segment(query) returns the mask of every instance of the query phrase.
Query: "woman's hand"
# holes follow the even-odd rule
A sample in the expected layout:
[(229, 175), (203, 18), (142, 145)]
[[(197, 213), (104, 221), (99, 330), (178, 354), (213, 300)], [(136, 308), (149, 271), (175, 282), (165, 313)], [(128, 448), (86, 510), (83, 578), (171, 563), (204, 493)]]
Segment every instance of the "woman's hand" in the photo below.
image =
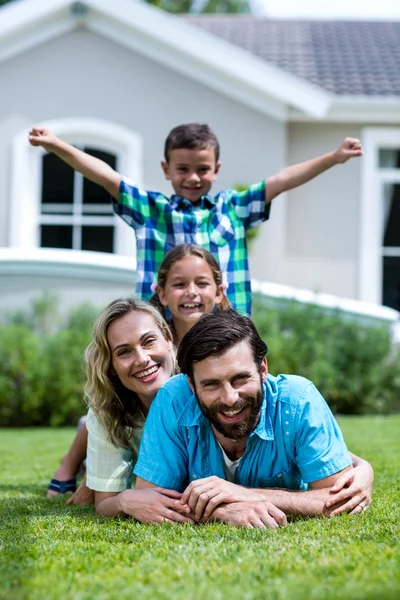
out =
[(184, 513), (182, 506), (179, 501), (182, 493), (158, 487), (157, 488), (137, 489), (132, 489), (126, 490), (118, 495), (118, 503), (120, 511), (135, 518), (137, 520), (143, 523), (185, 523), (194, 524), (194, 521)]
[(357, 466), (343, 473), (337, 480), (330, 490), (330, 496), (326, 504), (330, 517), (346, 511), (350, 514), (356, 514), (360, 513), (371, 504), (372, 494), (372, 489), (374, 478), (374, 473), (370, 463), (361, 459)]

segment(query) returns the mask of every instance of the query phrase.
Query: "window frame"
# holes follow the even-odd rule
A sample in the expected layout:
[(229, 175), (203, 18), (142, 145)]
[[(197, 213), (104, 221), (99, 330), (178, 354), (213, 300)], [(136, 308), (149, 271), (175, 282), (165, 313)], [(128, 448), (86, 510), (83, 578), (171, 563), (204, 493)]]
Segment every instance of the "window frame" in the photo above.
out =
[(358, 281), (359, 299), (376, 304), (382, 304), (383, 288), (383, 257), (388, 254), (383, 245), (384, 207), (384, 200), (383, 187), (385, 183), (400, 183), (400, 169), (385, 169), (379, 167), (379, 150), (384, 149), (400, 149), (400, 127), (387, 128), (369, 127), (362, 130), (362, 139), (364, 151), (361, 172), (359, 260), (359, 276)]
[[(41, 209), (42, 175), (42, 157), (46, 152), (42, 147), (34, 147), (29, 144), (27, 130), (25, 129), (14, 137), (12, 144), (10, 204), (10, 246), (24, 248), (40, 248), (40, 227), (47, 219), (43, 219)], [(140, 188), (142, 177), (142, 139), (139, 134), (114, 123), (98, 119), (84, 119), (63, 119), (43, 122), (42, 125), (67, 142), (75, 145), (95, 148), (117, 155), (117, 170), (134, 181)], [(115, 226), (114, 254), (136, 257), (135, 233), (120, 218), (115, 215), (109, 217)], [(95, 225), (96, 217), (88, 215), (88, 225)], [(61, 215), (50, 220), (61, 225), (63, 220)]]

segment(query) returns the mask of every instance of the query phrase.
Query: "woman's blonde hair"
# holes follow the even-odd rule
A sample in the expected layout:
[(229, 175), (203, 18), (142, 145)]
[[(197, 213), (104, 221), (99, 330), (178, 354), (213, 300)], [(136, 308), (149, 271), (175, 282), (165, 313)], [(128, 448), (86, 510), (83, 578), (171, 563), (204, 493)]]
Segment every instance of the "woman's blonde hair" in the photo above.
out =
[[(112, 370), (111, 359), (111, 353), (107, 338), (108, 327), (116, 320), (131, 312), (139, 312), (151, 314), (165, 339), (172, 342), (172, 334), (165, 320), (157, 309), (144, 301), (132, 298), (121, 298), (113, 301), (103, 310), (95, 322), (93, 328), (93, 339), (87, 348), (85, 353), (87, 378), (85, 388), (85, 396), (88, 406), (92, 408), (96, 416), (107, 432), (111, 443), (116, 446), (129, 447), (129, 441), (136, 426), (138, 412), (140, 408), (140, 401), (137, 395), (123, 386), (118, 377)], [(176, 372), (175, 348), (172, 348), (173, 372)]]
[[(183, 259), (190, 256), (198, 257), (204, 260), (209, 266), (212, 272), (214, 281), (217, 286), (223, 285), (223, 276), (219, 265), (217, 261), (211, 253), (200, 246), (193, 244), (183, 244), (175, 247), (166, 255), (161, 264), (158, 271), (157, 282), (157, 287), (165, 289), (169, 273), (174, 264)], [(164, 318), (166, 318), (164, 307), (160, 301), (157, 293), (155, 293), (150, 300), (150, 303), (160, 311)], [(217, 306), (217, 310), (227, 310), (232, 308), (230, 302), (223, 291), (223, 297), (221, 301)]]

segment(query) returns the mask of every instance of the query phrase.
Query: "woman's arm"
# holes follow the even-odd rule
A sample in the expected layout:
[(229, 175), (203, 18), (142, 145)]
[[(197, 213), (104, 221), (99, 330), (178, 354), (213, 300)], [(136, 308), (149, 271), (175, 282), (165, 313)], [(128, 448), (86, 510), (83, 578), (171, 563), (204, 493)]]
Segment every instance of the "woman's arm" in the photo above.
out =
[(182, 507), (179, 502), (181, 494), (172, 490), (151, 487), (147, 489), (129, 489), (119, 493), (107, 492), (95, 492), (95, 500), (96, 512), (101, 515), (109, 517), (128, 515), (143, 523), (187, 523), (194, 524), (193, 520), (183, 513)]

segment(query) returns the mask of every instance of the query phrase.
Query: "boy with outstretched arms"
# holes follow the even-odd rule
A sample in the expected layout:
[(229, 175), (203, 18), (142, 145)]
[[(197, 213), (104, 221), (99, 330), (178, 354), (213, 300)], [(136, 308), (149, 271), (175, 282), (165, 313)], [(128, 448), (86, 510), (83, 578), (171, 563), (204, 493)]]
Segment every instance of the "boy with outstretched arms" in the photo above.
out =
[(219, 262), (227, 285), (227, 296), (236, 310), (247, 315), (251, 313), (251, 288), (245, 232), (269, 218), (270, 202), (282, 192), (292, 189), (309, 181), (333, 166), (362, 155), (362, 148), (359, 139), (346, 138), (336, 150), (313, 159), (283, 169), (276, 174), (242, 192), (227, 190), (218, 193), (214, 198), (209, 195), (212, 185), (216, 181), (221, 164), (219, 160), (219, 144), (216, 137), (207, 125), (192, 123), (175, 127), (169, 134), (165, 143), (165, 159), (161, 164), (166, 179), (170, 181), (175, 194), (168, 198), (161, 193), (141, 190), (102, 161), (87, 154), (54, 136), (49, 130), (40, 126), (34, 127), (29, 134), (30, 143), (56, 155), (87, 178), (105, 188), (112, 195), (114, 211), (135, 229), (137, 245), (137, 273), (136, 294), (147, 301), (152, 295), (151, 285), (155, 282), (159, 265), (167, 252), (177, 244), (192, 243), (202, 246), (211, 252)]

